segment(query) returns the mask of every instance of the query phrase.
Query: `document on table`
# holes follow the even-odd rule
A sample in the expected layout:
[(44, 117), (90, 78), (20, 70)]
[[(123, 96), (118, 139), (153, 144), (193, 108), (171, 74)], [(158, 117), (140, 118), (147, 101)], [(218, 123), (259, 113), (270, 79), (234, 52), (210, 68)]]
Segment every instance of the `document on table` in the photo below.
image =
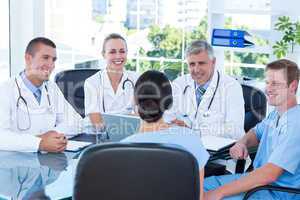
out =
[(91, 142), (87, 142), (79, 141), (69, 140), (67, 144), (66, 151), (69, 151), (74, 152), (79, 151), (92, 144)]
[(236, 140), (227, 138), (220, 137), (207, 135), (206, 136), (202, 136), (201, 139), (204, 146), (207, 150), (216, 151), (223, 150), (221, 149), (225, 148), (230, 145), (236, 142)]

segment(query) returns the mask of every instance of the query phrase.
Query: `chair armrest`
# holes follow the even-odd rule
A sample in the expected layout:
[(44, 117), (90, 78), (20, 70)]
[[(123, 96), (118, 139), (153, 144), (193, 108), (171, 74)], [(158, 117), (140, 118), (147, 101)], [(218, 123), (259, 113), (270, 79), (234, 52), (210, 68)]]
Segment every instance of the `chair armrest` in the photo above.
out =
[[(227, 160), (232, 159), (229, 152), (230, 148), (235, 144), (231, 144), (233, 145), (227, 147), (227, 148), (220, 150), (222, 151), (213, 152), (209, 152), (211, 156), (210, 157), (209, 161), (212, 161), (220, 159)], [(242, 159), (240, 160), (238, 160), (237, 163), (235, 171), (235, 173), (243, 173), (245, 169), (245, 166), (246, 160)], [(249, 155), (257, 152), (257, 147), (252, 147), (248, 149), (248, 151)]]
[(243, 200), (246, 200), (252, 195), (256, 192), (258, 191), (265, 190), (277, 191), (290, 193), (299, 194), (300, 194), (300, 189), (296, 188), (283, 187), (279, 186), (266, 185), (264, 186), (260, 186), (252, 189), (247, 192), (244, 197)]
[[(210, 155), (217, 159), (224, 159), (226, 160), (231, 159), (230, 153), (230, 149), (234, 144), (231, 145), (221, 150), (216, 152), (212, 151), (209, 151)], [(258, 152), (257, 151), (257, 147), (252, 147), (248, 149), (248, 153), (250, 154)]]

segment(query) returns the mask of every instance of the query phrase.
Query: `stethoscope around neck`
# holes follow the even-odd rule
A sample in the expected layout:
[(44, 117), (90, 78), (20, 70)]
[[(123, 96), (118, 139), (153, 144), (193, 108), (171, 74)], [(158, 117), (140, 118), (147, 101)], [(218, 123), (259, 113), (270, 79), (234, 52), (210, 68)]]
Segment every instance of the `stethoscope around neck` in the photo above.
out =
[[(216, 93), (217, 89), (218, 90), (220, 79), (220, 74), (218, 70), (217, 73), (217, 83), (213, 93), (212, 98), (211, 98), (206, 111), (203, 113), (203, 117), (205, 117), (205, 118), (210, 116), (210, 112), (209, 114), (210, 109), (215, 97)], [(191, 86), (190, 85), (186, 85), (183, 91), (183, 96), (185, 96), (187, 91), (190, 87), (191, 90)], [(194, 119), (196, 119), (198, 114), (198, 110), (200, 103), (197, 106), (196, 113), (195, 111)]]
[[(16, 104), (16, 113), (17, 129), (20, 131), (25, 131), (30, 129), (31, 127), (31, 119), (29, 111), (28, 104), (25, 98), (22, 96), (21, 89), (18, 83), (17, 78), (15, 78), (15, 82), (18, 92), (18, 96)], [(20, 104), (23, 103), (25, 105), (26, 109), (27, 116), (28, 122), (28, 126), (24, 127), (21, 127), (20, 122), (19, 116)], [(45, 90), (47, 94), (48, 105), (48, 109), (50, 112), (51, 108), (51, 103), (49, 95), (48, 88), (47, 84), (44, 84)]]
[[(102, 83), (102, 107), (104, 114), (106, 111), (105, 105), (104, 90), (104, 82), (102, 76), (102, 72), (100, 72), (99, 75), (100, 82)], [(126, 85), (127, 84), (129, 83), (130, 84), (132, 89), (134, 89), (134, 84), (132, 80), (131, 81), (128, 77), (123, 81), (122, 86), (123, 93), (124, 91), (125, 93)], [(120, 79), (120, 81), (122, 80), (124, 73), (123, 73)]]

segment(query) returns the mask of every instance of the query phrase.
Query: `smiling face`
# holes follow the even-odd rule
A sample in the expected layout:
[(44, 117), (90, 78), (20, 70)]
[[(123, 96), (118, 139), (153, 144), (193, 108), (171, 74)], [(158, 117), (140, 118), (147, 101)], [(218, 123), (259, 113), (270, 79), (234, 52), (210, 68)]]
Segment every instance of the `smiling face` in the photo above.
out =
[(289, 84), (288, 83), (286, 77), (286, 73), (284, 69), (280, 69), (276, 70), (272, 69), (268, 69), (266, 72), (266, 92), (268, 103), (273, 106), (280, 107), (286, 105), (289, 99), (294, 97), (296, 92), (297, 86), (297, 81), (295, 80)]
[(40, 85), (45, 81), (49, 80), (51, 73), (55, 67), (55, 62), (57, 58), (56, 53), (56, 49), (50, 46), (40, 43), (38, 43), (35, 48), (34, 52), (32, 53), (26, 53), (25, 55), (26, 69), (26, 75), (31, 82), (35, 85), (39, 86)]
[(127, 50), (125, 41), (121, 39), (110, 39), (105, 43), (104, 48), (103, 57), (106, 59), (107, 63), (107, 67), (109, 70), (118, 71), (122, 71), (127, 60)]
[(206, 51), (202, 51), (196, 54), (191, 54), (187, 56), (186, 61), (187, 59), (188, 68), (192, 78), (199, 84), (203, 85), (204, 84), (211, 79), (212, 76), (214, 72), (215, 64), (215, 58), (211, 59)]

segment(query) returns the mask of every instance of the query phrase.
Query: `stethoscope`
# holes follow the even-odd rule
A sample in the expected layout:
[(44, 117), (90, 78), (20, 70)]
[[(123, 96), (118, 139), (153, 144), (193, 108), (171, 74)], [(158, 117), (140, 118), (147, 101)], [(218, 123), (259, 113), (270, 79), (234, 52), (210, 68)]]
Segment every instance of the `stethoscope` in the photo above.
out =
[[(44, 186), (43, 179), (43, 177), (41, 173), (34, 179), (34, 185), (31, 185), (31, 188), (30, 185), (24, 185), (26, 180), (28, 180), (30, 172), (33, 169), (27, 168), (24, 176), (19, 175), (19, 173), (18, 174), (18, 179), (17, 177), (20, 186), (18, 191), (17, 193), (17, 197), (20, 197), (22, 191), (27, 191), (24, 193), (27, 193), (30, 195), (31, 192), (32, 195), (34, 191), (36, 190), (30, 191), (34, 188), (39, 188)], [(48, 177), (50, 177), (51, 171), (52, 170), (48, 169)], [(18, 169), (17, 168), (18, 172), (19, 172), (19, 168)], [(30, 192), (29, 194), (28, 192)]]
[[(215, 97), (216, 93), (217, 89), (218, 90), (220, 79), (220, 74), (218, 70), (217, 72), (217, 83), (213, 93), (212, 98), (211, 98), (207, 108), (206, 112), (203, 113), (203, 117), (207, 118), (208, 117), (210, 116), (210, 109)], [(190, 88), (191, 90), (191, 86), (190, 85), (186, 85), (183, 91), (183, 96), (185, 96), (187, 89)], [(196, 119), (198, 114), (198, 110), (200, 103), (197, 106), (196, 113), (195, 111), (194, 119)], [(188, 117), (188, 115), (184, 115), (183, 117)]]
[[(104, 114), (106, 111), (105, 105), (104, 90), (104, 81), (102, 77), (102, 72), (100, 72), (99, 75), (100, 82), (102, 83), (102, 107)], [(126, 83), (130, 83), (132, 89), (134, 89), (134, 84), (132, 80), (131, 81), (128, 77), (123, 81), (122, 85), (122, 89), (124, 93), (126, 88)], [(123, 73), (120, 80), (122, 80), (123, 76), (124, 73)]]
[[(18, 83), (17, 78), (15, 78), (15, 83), (17, 87), (19, 96), (18, 96), (16, 104), (16, 108), (17, 108), (16, 112), (17, 122), (17, 126), (18, 130), (23, 131), (29, 130), (31, 127), (31, 120), (29, 112), (28, 104), (25, 98), (23, 97), (21, 93), (21, 89)], [(28, 126), (24, 128), (23, 129), (20, 125), (19, 114), (20, 105), (23, 101), (24, 106), (25, 104), (27, 116), (28, 122)], [(51, 103), (47, 84), (44, 84), (45, 89), (48, 102), (49, 108), (48, 106), (49, 113), (51, 110), (50, 111), (51, 105)]]
[[(23, 177), (19, 175), (18, 176), (17, 178), (20, 186), (18, 192), (17, 191), (17, 196), (18, 198), (23, 190), (27, 190), (29, 188), (24, 187), (24, 185), (23, 185), (28, 178), (29, 176), (29, 170), (31, 169), (27, 168), (25, 175)], [(18, 175), (19, 173), (19, 168), (17, 169), (18, 171)]]

